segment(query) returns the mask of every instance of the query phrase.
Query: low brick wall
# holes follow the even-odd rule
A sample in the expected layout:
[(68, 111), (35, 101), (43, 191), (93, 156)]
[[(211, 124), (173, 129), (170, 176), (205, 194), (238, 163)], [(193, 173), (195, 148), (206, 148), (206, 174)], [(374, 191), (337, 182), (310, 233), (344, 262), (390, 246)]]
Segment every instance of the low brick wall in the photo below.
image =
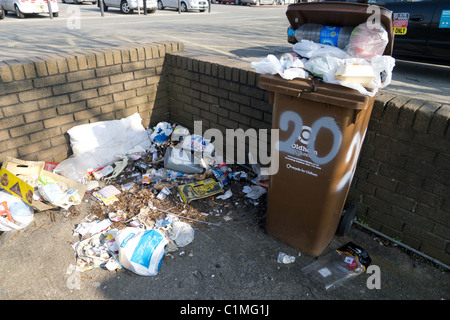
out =
[(182, 50), (183, 43), (155, 43), (139, 47), (110, 48), (70, 54), (57, 54), (19, 60), (0, 61), (0, 163), (7, 156), (30, 160), (62, 161), (70, 154), (70, 146), (66, 133), (72, 126), (103, 120), (119, 119), (138, 112), (143, 119), (143, 125), (148, 126), (169, 118), (169, 97), (167, 82), (160, 79), (165, 76), (164, 61), (167, 53)]
[[(248, 62), (216, 57), (204, 57), (184, 52), (182, 43), (157, 43), (135, 48), (113, 48), (73, 54), (62, 54), (24, 60), (0, 62), (0, 163), (6, 155), (28, 160), (62, 161), (71, 153), (66, 131), (72, 127), (83, 123), (121, 118), (139, 111), (145, 127), (164, 120), (184, 125), (193, 130), (193, 121), (202, 120), (202, 129), (216, 128), (224, 131), (228, 129), (271, 129), (272, 106), (269, 102), (269, 93), (258, 87), (258, 76)], [(381, 92), (376, 99), (368, 130), (348, 199), (358, 206), (357, 219), (376, 229), (445, 263), (450, 265), (450, 132), (449, 128), (450, 106), (417, 100)]]

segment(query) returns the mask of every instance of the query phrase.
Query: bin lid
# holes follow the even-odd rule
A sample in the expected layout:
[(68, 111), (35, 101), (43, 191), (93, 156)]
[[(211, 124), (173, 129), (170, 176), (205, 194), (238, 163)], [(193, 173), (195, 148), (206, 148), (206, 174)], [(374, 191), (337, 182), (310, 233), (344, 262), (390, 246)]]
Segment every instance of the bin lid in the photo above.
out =
[(374, 99), (375, 98), (360, 94), (358, 91), (336, 84), (325, 83), (318, 79), (300, 79), (286, 80), (278, 75), (273, 75), (261, 74), (259, 77), (259, 81), (258, 86), (271, 92), (277, 93), (326, 104), (358, 110), (363, 110), (370, 106)]
[(369, 7), (379, 8), (380, 12), (380, 21), (388, 33), (389, 41), (384, 51), (384, 55), (392, 55), (394, 40), (393, 26), (392, 22), (393, 18), (393, 12), (385, 8), (370, 4), (342, 2), (333, 2), (316, 2), (298, 3), (289, 5), (286, 12), (287, 19), (294, 30), (300, 26), (307, 23), (315, 23), (330, 26), (342, 27), (346, 26), (355, 27), (371, 18), (374, 13)]

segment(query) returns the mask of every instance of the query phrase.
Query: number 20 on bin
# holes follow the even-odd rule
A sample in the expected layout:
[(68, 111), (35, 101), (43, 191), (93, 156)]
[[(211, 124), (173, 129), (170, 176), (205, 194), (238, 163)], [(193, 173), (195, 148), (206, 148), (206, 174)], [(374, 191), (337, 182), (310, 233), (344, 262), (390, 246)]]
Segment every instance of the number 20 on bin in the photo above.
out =
[[(332, 117), (321, 117), (314, 122), (311, 127), (310, 134), (307, 144), (311, 160), (320, 165), (330, 162), (337, 154), (340, 148), (342, 141), (342, 135), (341, 131)], [(301, 135), (304, 127), (303, 120), (300, 115), (292, 111), (286, 111), (280, 115), (279, 128), (283, 131), (287, 131), (289, 128), (289, 123), (294, 122), (294, 129), (288, 139), (280, 142), (278, 147), (280, 151), (292, 154), (300, 157), (303, 153), (299, 150), (292, 148), (293, 145)], [(330, 151), (324, 156), (320, 157), (314, 152), (315, 148), (315, 141), (319, 132), (323, 128), (330, 130), (333, 135), (333, 144)]]

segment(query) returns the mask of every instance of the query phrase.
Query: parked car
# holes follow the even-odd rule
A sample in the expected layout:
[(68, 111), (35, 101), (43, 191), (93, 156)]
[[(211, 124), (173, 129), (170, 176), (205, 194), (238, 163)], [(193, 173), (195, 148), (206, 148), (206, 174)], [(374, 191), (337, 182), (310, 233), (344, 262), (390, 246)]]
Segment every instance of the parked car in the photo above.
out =
[[(184, 12), (195, 10), (199, 10), (201, 12), (205, 12), (208, 8), (208, 1), (206, 0), (180, 0), (180, 3), (181, 11)], [(166, 8), (174, 8), (178, 9), (178, 0), (158, 0), (157, 5), (159, 10), (163, 10)]]
[(87, 2), (89, 2), (95, 5), (97, 2), (97, 0), (91, 1), (93, 0), (61, 0), (62, 3), (68, 3), (79, 4)]
[[(1, 6), (6, 14), (9, 11), (14, 12), (18, 18), (23, 18), (29, 14), (49, 13), (49, 9), (48, 7), (47, 0), (1, 0)], [(58, 17), (59, 13), (59, 9), (58, 5), (57, 0), (50, 0), (51, 7), (52, 13), (54, 17)]]
[(213, 3), (226, 4), (237, 4), (235, 5), (243, 4), (241, 0), (217, 0)]
[(258, 5), (268, 4), (272, 5), (277, 3), (277, 0), (241, 0), (241, 3), (245, 5), (253, 5), (260, 6)]
[(369, 3), (384, 7), (392, 11), (394, 18), (393, 22), (395, 35), (394, 39), (393, 56), (403, 57), (418, 60), (438, 60), (450, 65), (450, 0), (444, 0), (411, 1), (405, 2), (398, 0), (369, 0)]
[(347, 0), (347, 2), (359, 2), (377, 5), (385, 8), (393, 12), (394, 39), (393, 52), (393, 57), (409, 60), (435, 62), (450, 65), (450, 0), (412, 0), (408, 1), (396, 0)]
[[(103, 7), (104, 11), (107, 11), (109, 7), (119, 8), (121, 12), (125, 14), (129, 14), (133, 13), (133, 11), (138, 9), (138, 4), (141, 11), (142, 9), (143, 11), (143, 0), (139, 0), (139, 4), (137, 0), (103, 0)], [(146, 5), (148, 14), (149, 13), (153, 13), (156, 11), (157, 7), (157, 0), (146, 0)], [(98, 6), (100, 6), (100, 1), (98, 1)]]

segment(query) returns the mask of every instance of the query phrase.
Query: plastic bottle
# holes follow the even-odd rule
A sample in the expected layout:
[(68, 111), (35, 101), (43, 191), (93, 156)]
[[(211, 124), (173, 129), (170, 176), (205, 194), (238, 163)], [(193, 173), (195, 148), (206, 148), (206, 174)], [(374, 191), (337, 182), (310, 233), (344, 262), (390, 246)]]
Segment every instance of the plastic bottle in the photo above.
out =
[(316, 43), (320, 43), (337, 47), (341, 49), (344, 49), (348, 43), (352, 32), (354, 28), (352, 27), (345, 27), (325, 26), (318, 24), (307, 23), (302, 25), (295, 30), (295, 37), (297, 41), (306, 40), (310, 40)]

